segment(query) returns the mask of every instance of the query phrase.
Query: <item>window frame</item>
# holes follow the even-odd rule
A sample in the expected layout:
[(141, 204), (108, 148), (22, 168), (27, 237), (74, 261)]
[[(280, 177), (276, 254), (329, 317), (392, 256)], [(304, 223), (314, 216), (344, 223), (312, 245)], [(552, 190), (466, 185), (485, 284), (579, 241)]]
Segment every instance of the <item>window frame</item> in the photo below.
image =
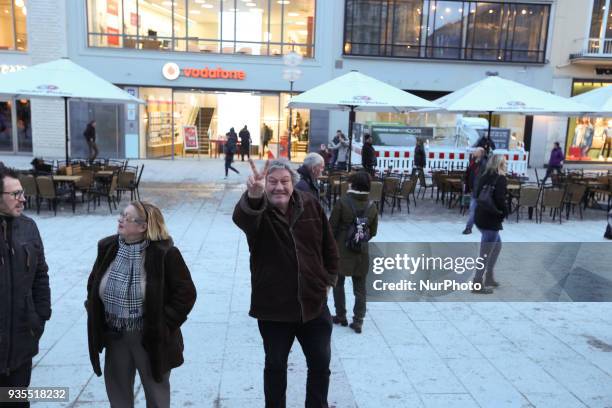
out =
[[(281, 3), (281, 34), (280, 41), (274, 42), (269, 38), (265, 41), (245, 41), (236, 39), (236, 31), (237, 15), (234, 11), (234, 17), (233, 38), (223, 39), (223, 17), (219, 21), (219, 38), (197, 38), (198, 43), (204, 42), (215, 43), (219, 46), (218, 51), (209, 53), (219, 55), (229, 55), (242, 54), (237, 51), (237, 43), (256, 44), (266, 49), (265, 53), (251, 55), (259, 57), (281, 57), (297, 47), (303, 47), (306, 51), (303, 58), (312, 59), (316, 57), (317, 4), (317, 0), (312, 0), (312, 18), (313, 18), (311, 43), (298, 43), (284, 42), (287, 37), (285, 23), (285, 3)], [(125, 39), (135, 39), (137, 43), (142, 37), (140, 23), (141, 19), (139, 1), (136, 1), (136, 10), (138, 21), (136, 35), (130, 34), (125, 34), (125, 0), (116, 0), (122, 12), (122, 27), (118, 35), (92, 31), (90, 26), (91, 0), (85, 0), (86, 42), (87, 48), (140, 51), (148, 51), (140, 48), (125, 47)], [(175, 10), (177, 6), (175, 2), (182, 1), (187, 17), (189, 12), (189, 0), (174, 0), (171, 7), (172, 33), (171, 37), (158, 37), (164, 40), (169, 40), (171, 47), (154, 51), (202, 54), (196, 51), (190, 51), (187, 42), (184, 50), (176, 48), (179, 41), (189, 41), (190, 23), (186, 20), (185, 37), (175, 35)], [(111, 36), (118, 37), (120, 42), (120, 46), (94, 45), (93, 38), (107, 38)], [(272, 0), (266, 0), (267, 16), (261, 27), (270, 33), (271, 23)], [(223, 53), (223, 45), (232, 43), (233, 53)], [(280, 54), (276, 55), (271, 53), (271, 45), (277, 45), (280, 49)], [(237, 9), (239, 0), (233, 0), (227, 7)], [(222, 0), (217, 9), (218, 15), (222, 16), (224, 8)]]
[[(379, 43), (369, 42), (365, 43), (352, 41), (357, 26), (355, 22), (355, 9), (360, 5), (360, 0), (346, 0), (344, 7), (344, 23), (342, 53), (343, 57), (365, 57), (403, 59), (467, 61), (514, 64), (533, 64), (542, 65), (547, 63), (548, 42), (550, 34), (551, 14), (552, 4), (543, 2), (538, 3), (484, 0), (443, 0), (455, 3), (462, 8), (461, 27), (461, 41), (458, 51), (458, 57), (436, 57), (433, 50), (440, 49), (451, 49), (457, 47), (438, 47), (431, 45), (435, 36), (435, 32), (430, 36), (428, 30), (431, 23), (435, 29), (436, 13), (439, 9), (438, 0), (422, 0), (422, 10), (420, 17), (418, 56), (394, 55), (395, 41), (395, 29), (392, 28), (393, 37), (389, 40), (386, 35), (389, 31), (389, 18), (396, 13), (397, 9), (403, 2), (399, 0), (380, 0), (387, 4), (386, 18), (382, 14), (386, 12), (381, 8), (380, 19), (385, 25), (380, 27), (378, 37), (385, 31), (385, 41)], [(498, 34), (502, 40), (496, 48), (486, 48), (474, 47), (474, 43), (470, 43), (470, 39), (474, 38), (475, 22), (469, 11), (480, 3), (500, 4), (500, 10), (511, 12), (522, 7), (539, 7), (545, 12), (545, 17), (538, 31), (538, 49), (514, 49), (517, 21), (516, 17), (511, 20), (505, 15), (502, 19)], [(474, 58), (473, 54), (475, 50), (495, 52), (501, 59)], [(379, 49), (378, 53), (358, 53), (353, 51), (355, 45), (368, 45)], [(537, 56), (534, 60), (516, 57), (516, 55), (533, 53)], [(353, 10), (349, 16), (349, 8)], [(435, 10), (430, 8), (435, 5)]]

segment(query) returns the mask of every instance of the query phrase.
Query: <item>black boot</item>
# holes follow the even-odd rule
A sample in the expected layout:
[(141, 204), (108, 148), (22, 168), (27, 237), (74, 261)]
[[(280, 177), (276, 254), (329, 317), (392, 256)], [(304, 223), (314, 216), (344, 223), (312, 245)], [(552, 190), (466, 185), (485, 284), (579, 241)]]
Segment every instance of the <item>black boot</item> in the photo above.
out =
[(482, 282), (474, 281), (473, 283), (474, 285), (479, 284), (480, 284), (480, 289), (473, 289), (472, 288), (471, 293), (476, 294), (492, 294), (493, 292), (493, 290), (489, 288), (486, 287), (486, 285), (483, 285)]
[(345, 316), (333, 316), (332, 319), (334, 324), (339, 324), (345, 327), (348, 325), (348, 322)]
[(362, 333), (362, 328), (363, 322), (358, 320), (353, 320), (353, 322), (348, 326), (351, 328), (358, 334)]

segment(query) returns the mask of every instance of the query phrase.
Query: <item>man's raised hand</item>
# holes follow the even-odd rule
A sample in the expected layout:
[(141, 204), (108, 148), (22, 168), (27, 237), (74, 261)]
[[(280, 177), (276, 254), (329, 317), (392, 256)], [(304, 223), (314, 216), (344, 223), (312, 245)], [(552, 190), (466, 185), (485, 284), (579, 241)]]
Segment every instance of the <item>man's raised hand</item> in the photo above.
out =
[(266, 161), (264, 168), (261, 172), (258, 171), (252, 159), (249, 159), (249, 163), (252, 171), (252, 174), (248, 177), (247, 182), (247, 194), (249, 198), (257, 199), (262, 198), (264, 193), (265, 187), (265, 177), (267, 173), (269, 165), (269, 161)]

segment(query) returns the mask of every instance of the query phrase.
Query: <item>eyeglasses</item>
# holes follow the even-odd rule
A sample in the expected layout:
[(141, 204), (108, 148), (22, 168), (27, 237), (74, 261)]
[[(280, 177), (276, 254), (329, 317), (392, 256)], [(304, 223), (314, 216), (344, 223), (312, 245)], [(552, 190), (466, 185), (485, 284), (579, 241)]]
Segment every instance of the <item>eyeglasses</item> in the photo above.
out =
[(126, 222), (133, 223), (142, 223), (143, 221), (143, 220), (136, 218), (134, 218), (130, 216), (124, 212), (121, 212), (119, 215), (119, 220), (122, 220)]
[(15, 190), (17, 191), (9, 192), (3, 192), (3, 194), (7, 194), (12, 196), (15, 199), (26, 196), (24, 190)]

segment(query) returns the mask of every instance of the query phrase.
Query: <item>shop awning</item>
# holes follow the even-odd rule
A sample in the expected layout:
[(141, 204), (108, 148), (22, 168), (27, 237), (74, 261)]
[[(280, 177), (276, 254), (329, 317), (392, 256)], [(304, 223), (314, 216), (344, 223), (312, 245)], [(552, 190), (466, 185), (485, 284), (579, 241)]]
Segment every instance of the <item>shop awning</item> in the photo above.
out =
[(608, 85), (590, 91), (571, 98), (571, 100), (591, 107), (597, 110), (596, 114), (605, 115), (612, 115), (612, 86)]

